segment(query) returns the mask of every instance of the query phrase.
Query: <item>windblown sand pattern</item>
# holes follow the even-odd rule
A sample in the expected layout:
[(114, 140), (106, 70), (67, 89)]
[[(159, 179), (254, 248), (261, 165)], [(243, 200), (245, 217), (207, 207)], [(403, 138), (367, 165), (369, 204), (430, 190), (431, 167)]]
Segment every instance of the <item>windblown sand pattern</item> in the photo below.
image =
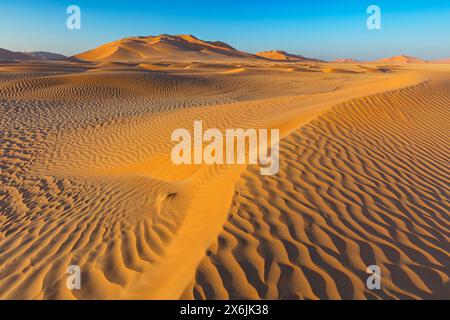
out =
[[(447, 73), (425, 66), (415, 70), (377, 65), (336, 65), (292, 63), (225, 62), (216, 63), (87, 63), (13, 62), (0, 64), (0, 298), (8, 299), (229, 298), (418, 298), (449, 297), (449, 180), (448, 149), (450, 90)], [(170, 159), (170, 133), (177, 128), (192, 128), (193, 120), (202, 120), (207, 128), (280, 128), (282, 136), (280, 173), (272, 177), (261, 178), (256, 167), (216, 165), (174, 166)], [(383, 290), (376, 292), (365, 290), (365, 266), (379, 263), (383, 272)], [(68, 290), (66, 268), (74, 263), (82, 269), (82, 290)]]
[[(449, 119), (450, 91), (447, 82), (443, 84), (422, 84), (405, 89), (354, 100), (337, 106), (310, 124), (286, 137), (281, 144), (281, 173), (272, 177), (261, 177), (256, 167), (251, 167), (243, 173), (237, 185), (228, 219), (216, 241), (198, 267), (193, 290), (185, 294), (196, 298), (233, 299), (346, 299), (449, 298), (449, 248), (450, 176), (448, 136), (450, 132)], [(382, 268), (383, 288), (379, 292), (366, 289), (366, 266), (377, 264)]]

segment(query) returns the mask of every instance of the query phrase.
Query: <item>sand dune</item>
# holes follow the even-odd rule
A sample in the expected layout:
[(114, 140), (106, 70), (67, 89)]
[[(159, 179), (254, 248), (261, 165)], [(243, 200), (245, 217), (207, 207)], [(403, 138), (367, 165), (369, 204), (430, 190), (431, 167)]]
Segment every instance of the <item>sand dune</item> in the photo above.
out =
[(291, 54), (281, 50), (273, 50), (269, 51), (265, 51), (257, 53), (256, 54), (256, 55), (267, 59), (281, 61), (302, 62), (319, 62), (321, 61), (317, 59), (307, 58), (303, 56), (299, 55)]
[(32, 60), (33, 58), (28, 55), (24, 53), (19, 52), (15, 52), (0, 48), (0, 60)]
[(120, 61), (124, 62), (135, 61), (204, 61), (225, 60), (230, 61), (235, 60), (258, 59), (258, 57), (238, 50), (225, 43), (218, 41), (213, 42), (201, 40), (191, 35), (164, 35), (143, 37), (136, 37), (126, 38), (106, 44), (92, 50), (74, 56), (75, 58), (86, 61), (100, 61), (104, 62), (111, 61)]
[(26, 52), (24, 53), (38, 60), (63, 60), (67, 58), (65, 55), (50, 52), (42, 51), (36, 51), (32, 52)]
[[(449, 180), (448, 147), (450, 89), (447, 70), (423, 69), (392, 68), (389, 73), (373, 65), (293, 64), (227, 60), (222, 57), (235, 57), (234, 49), (220, 42), (205, 42), (189, 36), (176, 38), (132, 38), (83, 54), (90, 62), (0, 63), (0, 143), (0, 299), (75, 299), (256, 298), (415, 298), (448, 297), (449, 265), (448, 244)], [(253, 165), (175, 165), (170, 161), (171, 133), (176, 128), (192, 128), (194, 120), (202, 120), (207, 128), (280, 128), (282, 138), (280, 175), (262, 178)], [(220, 56), (220, 61), (153, 61), (152, 45), (160, 48), (166, 58), (174, 47), (185, 49), (186, 42), (190, 44), (186, 54)], [(368, 292), (364, 286), (365, 266), (378, 263), (386, 276), (382, 292)], [(68, 265), (79, 265), (82, 271), (82, 290), (69, 290), (66, 286)]]
[(450, 58), (446, 59), (442, 59), (433, 61), (436, 63), (444, 63), (449, 64), (450, 62)]
[(358, 60), (349, 58), (344, 58), (340, 59), (337, 59), (332, 62), (339, 63), (355, 63), (359, 62)]
[(427, 63), (427, 61), (422, 59), (405, 55), (401, 55), (397, 56), (394, 56), (389, 58), (385, 58), (377, 60), (375, 61), (378, 63), (384, 63), (401, 64), (420, 63)]
[(62, 60), (66, 58), (64, 55), (44, 51), (24, 52), (15, 52), (0, 48), (0, 60)]

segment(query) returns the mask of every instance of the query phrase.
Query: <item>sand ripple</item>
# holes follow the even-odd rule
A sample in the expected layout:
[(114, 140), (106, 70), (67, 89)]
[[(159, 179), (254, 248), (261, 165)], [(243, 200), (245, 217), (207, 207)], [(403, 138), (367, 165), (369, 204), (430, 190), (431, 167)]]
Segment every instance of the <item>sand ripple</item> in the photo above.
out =
[[(281, 146), (281, 168), (279, 176), (261, 177), (257, 167), (251, 167), (243, 174), (237, 185), (228, 219), (216, 241), (198, 267), (194, 284), (186, 290), (184, 297), (224, 299), (350, 299), (449, 298), (450, 174), (448, 136), (450, 132), (449, 122), (450, 88), (442, 83), (438, 85), (425, 84), (406, 89), (354, 100), (336, 107), (308, 125), (285, 138)], [(366, 266), (378, 264), (382, 270), (382, 290), (366, 290)]]

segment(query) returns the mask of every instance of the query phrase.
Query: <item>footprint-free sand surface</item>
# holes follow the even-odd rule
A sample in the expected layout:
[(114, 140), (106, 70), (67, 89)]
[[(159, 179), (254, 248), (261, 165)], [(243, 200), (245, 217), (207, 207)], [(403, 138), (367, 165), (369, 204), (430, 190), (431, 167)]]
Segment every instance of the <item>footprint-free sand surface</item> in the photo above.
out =
[[(450, 140), (450, 68), (448, 64), (397, 65), (345, 63), (244, 61), (127, 63), (109, 61), (79, 62), (0, 62), (0, 299), (355, 299), (450, 298), (450, 219)], [(170, 159), (172, 130), (179, 128), (193, 129), (194, 120), (202, 120), (204, 128), (280, 128), (280, 172), (275, 176), (261, 176), (257, 165), (174, 165)], [(366, 289), (367, 267), (378, 264), (382, 272), (381, 290)], [(69, 290), (66, 284), (69, 265), (78, 265), (82, 271), (81, 290)], [(224, 52), (221, 44), (209, 43), (210, 50)], [(85, 54), (93, 58), (99, 52), (95, 51)], [(114, 55), (126, 54), (115, 48)]]

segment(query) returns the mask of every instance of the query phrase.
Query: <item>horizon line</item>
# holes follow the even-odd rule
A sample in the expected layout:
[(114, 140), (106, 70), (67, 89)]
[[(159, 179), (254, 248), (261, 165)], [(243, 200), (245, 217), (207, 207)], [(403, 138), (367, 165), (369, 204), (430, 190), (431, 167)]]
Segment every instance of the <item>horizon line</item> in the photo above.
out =
[[(205, 42), (220, 42), (230, 46), (235, 50), (254, 55), (264, 52), (274, 52), (276, 51), (294, 55), (304, 55), (301, 53), (293, 52), (283, 49), (271, 49), (259, 51), (246, 51), (239, 49), (232, 45), (228, 43), (221, 40), (204, 40), (201, 38), (190, 33), (180, 33), (174, 34), (166, 33), (162, 33), (158, 35), (138, 35), (122, 37), (115, 40), (101, 43), (92, 48), (85, 50), (81, 49), (82, 51), (69, 55), (59, 52), (51, 50), (44, 49), (40, 49), (23, 51), (15, 51), (0, 47), (0, 48), (11, 52), (18, 53), (28, 53), (43, 52), (56, 54), (65, 56), (67, 58), (75, 57), (77, 55), (94, 49), (106, 44), (111, 43), (130, 38), (145, 38), (149, 37), (172, 36), (172, 37), (189, 36)], [(334, 62), (340, 60), (355, 60), (355, 62), (376, 62), (377, 60), (386, 59), (397, 57), (408, 57), (423, 60), (426, 62), (433, 62), (450, 59), (450, 53), (448, 56), (444, 56), (444, 58), (433, 59), (425, 58), (421, 56), (417, 56), (406, 53), (400, 53), (391, 55), (379, 57), (372, 60), (361, 59), (354, 56), (350, 56), (333, 59), (332, 60), (324, 58), (304, 56), (305, 58), (312, 59), (319, 59), (325, 62)]]

